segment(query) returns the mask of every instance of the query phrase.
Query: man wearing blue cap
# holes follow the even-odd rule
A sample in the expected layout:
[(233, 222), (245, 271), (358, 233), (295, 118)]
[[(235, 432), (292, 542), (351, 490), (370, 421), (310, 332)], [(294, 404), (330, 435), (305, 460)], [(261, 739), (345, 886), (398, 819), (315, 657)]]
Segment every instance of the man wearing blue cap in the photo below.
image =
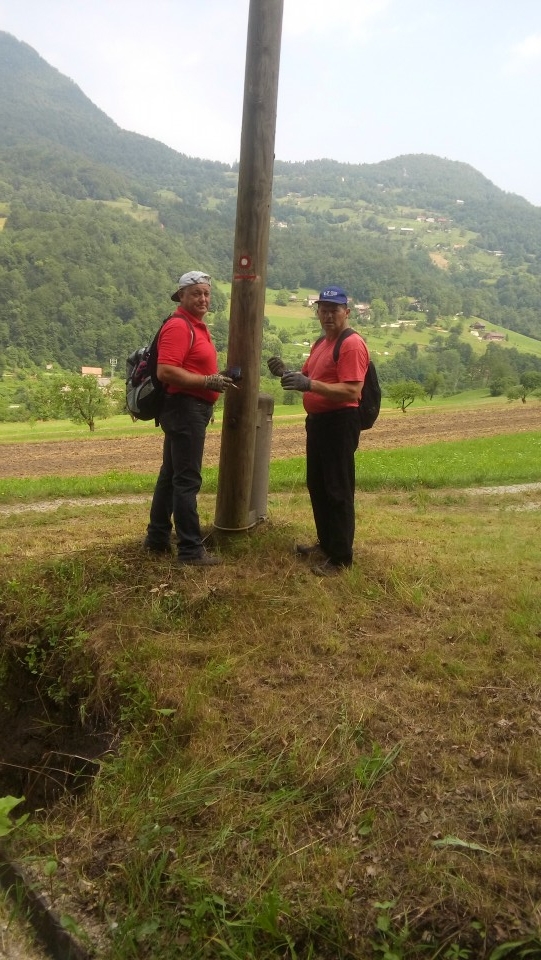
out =
[(349, 311), (347, 294), (343, 288), (333, 285), (322, 291), (317, 302), (317, 313), (324, 335), (312, 345), (311, 352), (300, 372), (287, 372), (281, 358), (273, 357), (267, 362), (271, 372), (281, 377), (281, 385), (286, 390), (297, 390), (303, 392), (303, 404), (307, 414), (306, 427), (307, 484), (312, 506), (318, 541), (312, 546), (296, 545), (297, 554), (317, 561), (312, 569), (316, 574), (325, 576), (334, 575), (352, 564), (355, 527), (355, 471), (354, 454), (359, 442), (360, 431), (358, 404), (370, 359), (366, 344), (359, 335), (348, 336), (340, 342), (337, 360), (333, 355), (337, 340), (348, 326)]

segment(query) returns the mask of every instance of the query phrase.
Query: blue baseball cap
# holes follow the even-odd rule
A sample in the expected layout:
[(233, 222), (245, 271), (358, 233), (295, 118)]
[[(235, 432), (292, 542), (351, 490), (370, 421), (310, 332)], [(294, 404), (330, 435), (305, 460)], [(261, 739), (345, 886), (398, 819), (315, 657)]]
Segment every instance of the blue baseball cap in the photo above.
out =
[(321, 291), (318, 299), (316, 303), (324, 302), (347, 305), (348, 299), (346, 292), (342, 287), (336, 286), (331, 286)]

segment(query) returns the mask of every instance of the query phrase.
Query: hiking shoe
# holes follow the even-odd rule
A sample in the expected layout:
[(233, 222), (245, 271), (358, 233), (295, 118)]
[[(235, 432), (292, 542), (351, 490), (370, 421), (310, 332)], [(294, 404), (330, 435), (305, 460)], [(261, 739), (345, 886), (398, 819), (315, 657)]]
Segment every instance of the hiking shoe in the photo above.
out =
[(312, 566), (311, 571), (318, 576), (329, 577), (339, 575), (345, 569), (345, 565), (333, 563), (328, 557), (323, 563)]
[(326, 556), (325, 552), (318, 541), (313, 544), (309, 545), (300, 544), (296, 544), (295, 549), (295, 553), (300, 556), (305, 557), (309, 557), (319, 553), (322, 557)]
[(150, 541), (148, 537), (146, 537), (143, 543), (143, 549), (150, 553), (162, 554), (166, 554), (171, 552), (171, 547), (169, 543), (162, 543)]
[(179, 556), (178, 561), (179, 565), (198, 566), (206, 567), (220, 565), (222, 562), (221, 558), (211, 555), (205, 551), (192, 557), (183, 557)]

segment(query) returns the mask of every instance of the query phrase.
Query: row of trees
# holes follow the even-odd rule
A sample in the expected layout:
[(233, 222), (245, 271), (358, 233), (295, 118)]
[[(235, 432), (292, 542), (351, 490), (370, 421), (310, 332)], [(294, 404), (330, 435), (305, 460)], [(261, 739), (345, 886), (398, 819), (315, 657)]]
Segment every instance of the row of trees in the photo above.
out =
[(93, 432), (97, 420), (125, 410), (123, 385), (119, 382), (104, 386), (100, 385), (95, 376), (59, 373), (53, 375), (37, 376), (33, 378), (25, 378), (15, 385), (10, 398), (5, 389), (0, 394), (0, 420), (8, 420), (20, 422), (43, 420), (69, 419), (77, 423), (86, 424)]
[[(458, 392), (462, 388), (483, 386), (494, 396), (506, 395), (508, 399), (525, 401), (529, 395), (541, 398), (541, 359), (522, 355), (515, 351), (504, 351), (496, 345), (490, 343), (482, 359), (470, 357), (470, 363), (457, 362), (458, 351), (453, 347), (440, 349), (434, 356), (420, 358), (409, 344), (395, 359), (379, 364), (378, 371), (384, 396), (404, 411), (416, 400), (432, 399), (437, 394)], [(95, 377), (57, 371), (53, 373), (22, 373), (0, 381), (0, 421), (16, 421), (21, 422), (67, 418), (87, 425), (92, 432), (98, 419), (125, 412), (124, 381), (118, 376), (102, 387)], [(276, 403), (300, 404), (302, 395), (282, 390), (278, 379), (268, 377), (266, 359), (280, 352), (282, 343), (270, 329), (264, 335), (261, 375), (261, 390), (274, 396)], [(225, 364), (225, 353), (219, 359)]]

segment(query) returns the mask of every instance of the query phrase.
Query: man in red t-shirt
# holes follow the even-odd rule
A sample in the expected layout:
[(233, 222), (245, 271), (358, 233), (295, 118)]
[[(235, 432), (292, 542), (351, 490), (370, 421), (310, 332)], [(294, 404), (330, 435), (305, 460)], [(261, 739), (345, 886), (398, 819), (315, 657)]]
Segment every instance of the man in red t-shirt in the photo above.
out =
[(349, 336), (341, 342), (338, 361), (333, 360), (333, 350), (338, 337), (348, 326), (349, 311), (347, 293), (336, 284), (322, 291), (317, 302), (317, 312), (324, 336), (314, 344), (301, 372), (286, 372), (281, 358), (271, 358), (268, 362), (271, 372), (280, 376), (283, 389), (301, 391), (306, 412), (306, 428), (307, 484), (312, 506), (318, 540), (313, 546), (297, 545), (297, 552), (303, 556), (311, 556), (321, 561), (311, 568), (319, 575), (333, 575), (352, 565), (355, 524), (354, 496), (355, 490), (355, 471), (354, 454), (359, 442), (360, 431), (358, 404), (370, 359), (366, 344), (360, 336)]
[(211, 417), (214, 403), (221, 392), (233, 383), (232, 379), (218, 373), (216, 350), (204, 319), (210, 305), (211, 277), (200, 271), (191, 271), (180, 276), (177, 290), (170, 298), (180, 305), (162, 326), (158, 343), (157, 377), (165, 386), (165, 397), (160, 417), (160, 424), (164, 432), (163, 459), (153, 496), (144, 546), (151, 552), (166, 553), (171, 549), (172, 517), (176, 533), (179, 562), (184, 565), (209, 566), (220, 563), (218, 558), (207, 553), (203, 544), (197, 507), (197, 498), (202, 482), (201, 471), (206, 429)]

